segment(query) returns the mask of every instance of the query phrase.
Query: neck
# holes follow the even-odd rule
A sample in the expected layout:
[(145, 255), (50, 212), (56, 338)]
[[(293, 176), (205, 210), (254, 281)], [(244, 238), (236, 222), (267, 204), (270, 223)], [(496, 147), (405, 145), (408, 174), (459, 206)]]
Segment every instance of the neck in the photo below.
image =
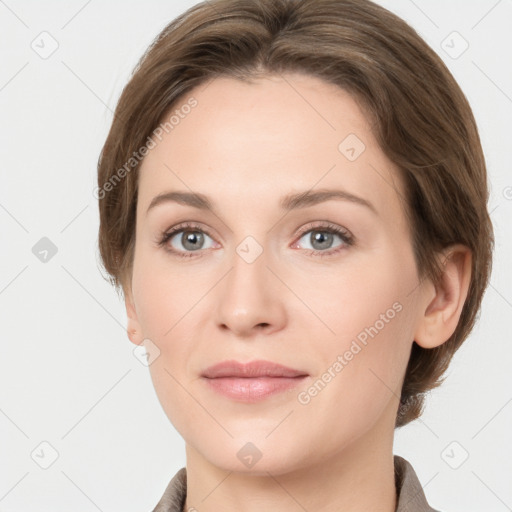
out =
[(267, 509), (276, 512), (295, 510), (330, 512), (342, 510), (346, 512), (395, 512), (397, 504), (394, 470), (393, 449), (393, 431), (387, 432), (382, 423), (377, 425), (344, 449), (317, 464), (294, 469), (288, 472), (274, 475), (270, 469), (264, 476), (225, 470), (212, 464), (188, 444), (186, 445), (187, 465), (187, 497), (184, 510), (207, 512), (221, 511), (254, 512)]

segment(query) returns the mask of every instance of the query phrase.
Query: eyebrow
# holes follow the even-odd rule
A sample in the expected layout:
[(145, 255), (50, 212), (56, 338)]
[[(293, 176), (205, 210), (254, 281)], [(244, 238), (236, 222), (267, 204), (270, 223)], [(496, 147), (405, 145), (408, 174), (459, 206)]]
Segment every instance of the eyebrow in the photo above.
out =
[[(281, 198), (279, 205), (284, 211), (290, 211), (307, 207), (331, 200), (342, 200), (350, 202), (366, 207), (371, 210), (374, 214), (378, 215), (378, 212), (372, 203), (365, 199), (343, 190), (335, 189), (320, 189), (315, 191), (307, 190), (303, 192), (290, 194)], [(148, 207), (146, 214), (152, 209), (164, 203), (173, 202), (203, 210), (207, 210), (214, 211), (214, 206), (211, 200), (205, 194), (180, 191), (170, 191), (155, 196)]]

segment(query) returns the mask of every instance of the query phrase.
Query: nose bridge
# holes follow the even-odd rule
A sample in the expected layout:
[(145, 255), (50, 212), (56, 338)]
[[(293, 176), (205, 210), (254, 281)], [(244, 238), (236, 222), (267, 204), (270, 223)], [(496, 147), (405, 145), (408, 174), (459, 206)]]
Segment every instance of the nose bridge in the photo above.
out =
[(280, 301), (280, 294), (272, 280), (277, 280), (268, 268), (270, 252), (266, 249), (253, 236), (247, 236), (236, 246), (230, 262), (231, 268), (223, 281), (217, 309), (217, 323), (240, 334), (247, 333), (253, 329), (263, 325), (268, 329), (279, 328), (284, 319), (284, 310)]

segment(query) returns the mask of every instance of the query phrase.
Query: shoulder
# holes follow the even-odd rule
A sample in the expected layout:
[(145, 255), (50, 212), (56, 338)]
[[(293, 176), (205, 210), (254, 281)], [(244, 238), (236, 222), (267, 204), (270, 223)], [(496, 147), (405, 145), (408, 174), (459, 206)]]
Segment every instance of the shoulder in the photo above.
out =
[(396, 512), (442, 512), (431, 507), (427, 501), (423, 488), (412, 465), (407, 460), (400, 456), (394, 454), (395, 481), (397, 492), (397, 505)]
[(167, 486), (161, 498), (152, 512), (182, 512), (185, 503), (187, 486), (186, 481), (186, 468), (181, 468), (173, 477)]

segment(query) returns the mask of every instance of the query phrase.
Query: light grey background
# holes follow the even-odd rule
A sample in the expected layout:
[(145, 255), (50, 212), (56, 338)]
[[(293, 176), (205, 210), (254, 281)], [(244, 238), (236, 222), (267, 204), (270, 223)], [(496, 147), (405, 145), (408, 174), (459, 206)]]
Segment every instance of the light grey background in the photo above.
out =
[[(93, 197), (98, 157), (112, 119), (112, 111), (134, 65), (158, 32), (172, 19), (197, 2), (191, 0), (131, 2), (97, 0), (60, 2), (0, 1), (0, 241), (1, 245), (0, 288), (1, 348), (0, 369), (0, 511), (148, 511), (153, 508), (171, 477), (185, 464), (184, 443), (166, 417), (155, 395), (147, 368), (135, 356), (125, 331), (126, 319), (124, 305), (101, 276), (97, 264), (98, 201)], [(381, 4), (407, 20), (446, 62), (472, 105), (479, 126), (491, 183), (490, 209), (496, 232), (496, 250), (492, 283), (485, 296), (481, 317), (469, 339), (455, 356), (446, 383), (430, 395), (424, 417), (396, 432), (395, 451), (412, 462), (432, 506), (446, 512), (504, 512), (512, 509), (512, 396), (510, 319), (512, 315), (512, 244), (510, 220), (512, 216), (511, 129), (512, 118), (511, 1), (379, 0)], [(51, 240), (58, 251), (44, 264), (32, 251), (43, 236)], [(52, 56), (43, 55), (52, 49), (52, 38), (59, 44)], [(46, 469), (40, 467), (51, 463), (54, 449), (59, 457)], [(470, 46), (460, 56), (465, 40)]]

